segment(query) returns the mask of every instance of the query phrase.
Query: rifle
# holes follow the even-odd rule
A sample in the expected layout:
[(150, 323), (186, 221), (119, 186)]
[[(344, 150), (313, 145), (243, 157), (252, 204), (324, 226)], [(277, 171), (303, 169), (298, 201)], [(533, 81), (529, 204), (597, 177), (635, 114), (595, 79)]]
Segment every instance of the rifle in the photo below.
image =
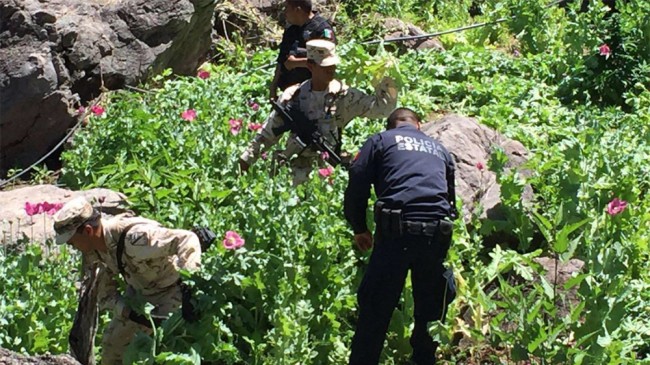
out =
[(99, 268), (95, 265), (91, 265), (84, 255), (83, 266), (83, 277), (82, 284), (80, 288), (79, 302), (73, 325), (68, 338), (70, 350), (73, 357), (83, 365), (95, 365), (94, 350), (94, 342), (97, 330), (98, 318), (98, 308), (97, 304)]
[(273, 134), (278, 135), (288, 130), (295, 133), (297, 141), (303, 149), (313, 146), (317, 151), (327, 153), (326, 161), (333, 166), (341, 165), (347, 169), (349, 164), (343, 163), (341, 158), (335, 147), (327, 140), (317, 128), (315, 123), (306, 118), (303, 113), (296, 109), (298, 107), (290, 108), (282, 105), (276, 101), (271, 101), (273, 109), (280, 115), (284, 122), (284, 126), (273, 129)]

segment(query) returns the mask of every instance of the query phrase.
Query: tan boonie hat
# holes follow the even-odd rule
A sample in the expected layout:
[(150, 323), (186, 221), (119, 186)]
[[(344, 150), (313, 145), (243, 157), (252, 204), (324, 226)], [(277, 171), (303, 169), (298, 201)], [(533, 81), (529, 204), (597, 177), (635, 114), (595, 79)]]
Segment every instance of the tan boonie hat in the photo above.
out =
[(88, 220), (93, 215), (93, 208), (89, 202), (83, 197), (78, 197), (66, 203), (53, 217), (54, 223), (54, 229), (56, 233), (56, 244), (62, 244), (68, 242), (72, 237), (80, 226)]
[(340, 63), (340, 59), (335, 52), (335, 44), (330, 41), (322, 39), (314, 39), (316, 40), (311, 40), (306, 43), (307, 57), (308, 59), (313, 61), (320, 66), (325, 67), (336, 65)]

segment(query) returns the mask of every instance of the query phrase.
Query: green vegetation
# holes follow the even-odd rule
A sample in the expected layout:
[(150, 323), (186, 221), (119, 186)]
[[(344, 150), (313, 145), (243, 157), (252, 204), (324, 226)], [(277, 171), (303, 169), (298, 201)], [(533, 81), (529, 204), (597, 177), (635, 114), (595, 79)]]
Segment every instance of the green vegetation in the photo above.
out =
[[(650, 4), (641, 0), (630, 0), (611, 16), (595, 2), (587, 13), (546, 7), (540, 0), (482, 1), (483, 16), (472, 19), (467, 13), (471, 1), (374, 1), (342, 5), (342, 39), (356, 39), (341, 48), (344, 62), (338, 74), (351, 85), (369, 89), (372, 78), (385, 73), (401, 78), (400, 103), (426, 115), (447, 111), (476, 117), (484, 124), (524, 144), (531, 152), (529, 179), (502, 172), (504, 154), (495, 149), (488, 167), (499, 175), (508, 224), (472, 221), (472, 231), (459, 221), (448, 262), (458, 274), (459, 294), (450, 311), (447, 323), (435, 326), (446, 363), (512, 363), (527, 359), (533, 364), (650, 364), (650, 268), (648, 250), (650, 235), (650, 65), (650, 18)], [(351, 234), (342, 217), (342, 198), (347, 179), (344, 170), (335, 169), (331, 182), (315, 173), (309, 183), (292, 189), (287, 169), (279, 169), (271, 179), (272, 159), (258, 161), (247, 175), (238, 175), (237, 158), (254, 133), (247, 127), (263, 122), (268, 110), (265, 101), (271, 70), (248, 72), (273, 60), (273, 51), (261, 51), (250, 57), (238, 50), (217, 64), (205, 66), (210, 78), (157, 76), (144, 86), (149, 92), (111, 92), (101, 116), (91, 116), (89, 126), (76, 136), (73, 149), (65, 152), (63, 182), (73, 188), (106, 187), (127, 193), (137, 211), (172, 226), (208, 225), (221, 235), (230, 230), (240, 233), (246, 242), (243, 248), (229, 251), (220, 244), (204, 255), (204, 270), (191, 278), (203, 318), (195, 323), (177, 325), (180, 318), (172, 317), (154, 337), (140, 336), (127, 352), (130, 360), (145, 363), (187, 364), (209, 363), (228, 364), (345, 364), (355, 321), (355, 292), (368, 258), (352, 250)], [(0, 260), (0, 346), (26, 352), (64, 352), (76, 302), (73, 273), (78, 264), (65, 250), (59, 255), (44, 257), (38, 247), (30, 245), (24, 253), (5, 252)], [(400, 15), (432, 31), (516, 14), (514, 21), (441, 38), (447, 51), (410, 51), (398, 56), (360, 45), (378, 25), (366, 11)], [(390, 326), (383, 364), (405, 364), (408, 357), (412, 302), (408, 285)], [(583, 271), (562, 288), (537, 277), (542, 268), (532, 258), (543, 256), (585, 261)], [(383, 123), (361, 119), (348, 126), (343, 148), (353, 152), (369, 134), (382, 130)], [(483, 237), (495, 229), (516, 235), (518, 244), (484, 248)], [(526, 207), (519, 200), (526, 183), (535, 188), (534, 204)], [(628, 204), (619, 213), (611, 203), (616, 197)], [(564, 293), (575, 290), (578, 301), (570, 301)], [(460, 346), (453, 335), (464, 335)]]

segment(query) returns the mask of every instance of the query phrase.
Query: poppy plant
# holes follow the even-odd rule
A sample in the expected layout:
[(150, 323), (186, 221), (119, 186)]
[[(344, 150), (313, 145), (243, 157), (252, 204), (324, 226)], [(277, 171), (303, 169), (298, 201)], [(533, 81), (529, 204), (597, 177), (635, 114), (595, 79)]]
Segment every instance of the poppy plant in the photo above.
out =
[(98, 117), (102, 116), (105, 112), (105, 110), (102, 106), (98, 105), (92, 105), (90, 109), (93, 114)]
[(197, 115), (196, 111), (193, 109), (188, 109), (181, 113), (181, 118), (187, 121), (193, 121), (195, 118), (196, 120)]
[(229, 122), (230, 128), (231, 126), (230, 131), (233, 135), (237, 135), (241, 130), (243, 121), (240, 119), (230, 119)]
[(611, 55), (611, 51), (610, 47), (606, 44), (602, 44), (599, 48), (599, 54), (606, 57), (606, 59)]
[(330, 177), (333, 174), (334, 170), (331, 166), (326, 167), (328, 168), (322, 168), (318, 170), (320, 176), (324, 178)]
[(223, 241), (223, 245), (226, 249), (233, 250), (241, 247), (245, 244), (245, 240), (241, 238), (241, 236), (237, 233), (233, 231), (227, 231), (225, 235), (225, 237)]
[(257, 123), (253, 122), (254, 123), (249, 123), (248, 128), (249, 130), (254, 132), (262, 128), (262, 124), (261, 123)]
[(210, 76), (210, 72), (205, 70), (199, 70), (197, 74), (197, 77), (204, 80), (209, 78)]
[(622, 213), (626, 208), (627, 206), (627, 202), (618, 198), (614, 198), (613, 200), (609, 202), (606, 209), (608, 214), (612, 216)]

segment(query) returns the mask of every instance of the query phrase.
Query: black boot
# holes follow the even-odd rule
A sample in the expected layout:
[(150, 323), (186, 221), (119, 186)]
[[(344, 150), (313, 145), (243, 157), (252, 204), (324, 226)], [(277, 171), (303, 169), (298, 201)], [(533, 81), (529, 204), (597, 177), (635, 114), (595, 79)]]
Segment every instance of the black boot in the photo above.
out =
[(410, 339), (410, 343), (413, 349), (413, 351), (411, 359), (414, 364), (419, 365), (435, 365), (436, 361), (435, 354), (439, 343), (433, 341), (432, 337), (428, 333), (426, 324), (422, 325), (416, 324), (412, 335)]

